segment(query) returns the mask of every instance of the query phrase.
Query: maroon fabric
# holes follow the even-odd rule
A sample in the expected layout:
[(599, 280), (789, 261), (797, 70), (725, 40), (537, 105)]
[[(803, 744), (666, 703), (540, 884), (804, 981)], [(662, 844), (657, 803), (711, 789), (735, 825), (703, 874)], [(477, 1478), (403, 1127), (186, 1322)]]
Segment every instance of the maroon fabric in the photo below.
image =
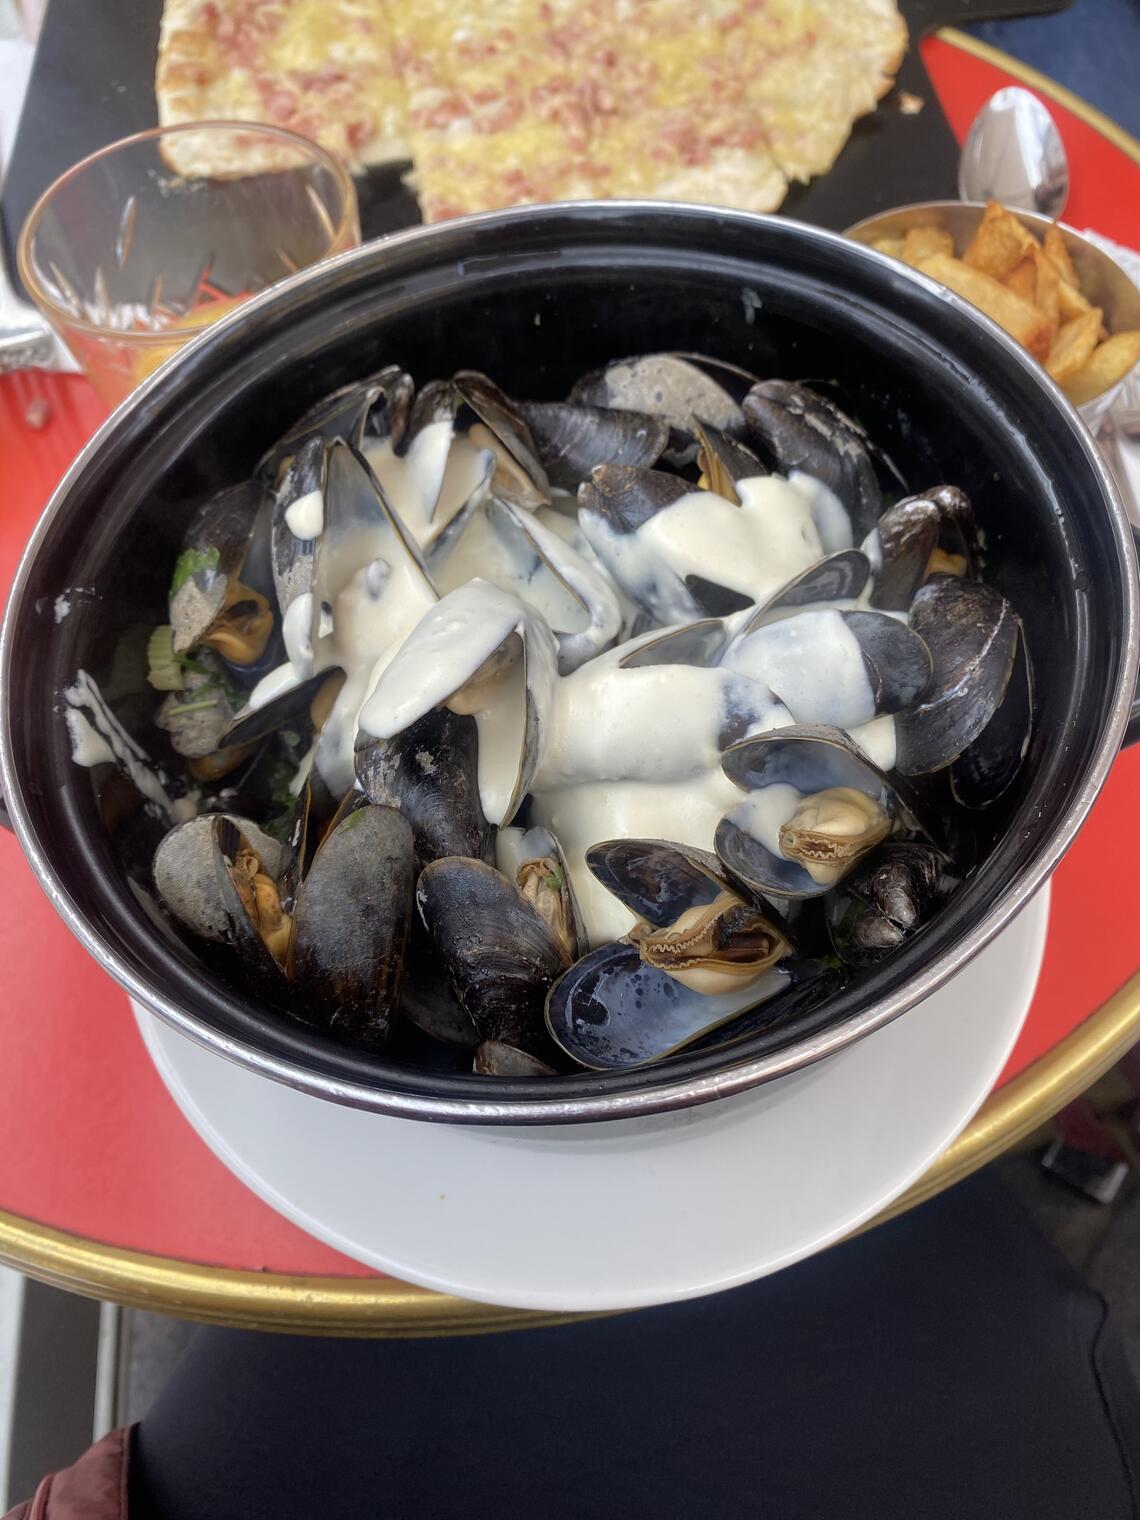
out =
[(4, 1520), (127, 1520), (128, 1470), (132, 1428), (115, 1429), (86, 1451), (72, 1466), (45, 1478), (32, 1498), (11, 1510)]

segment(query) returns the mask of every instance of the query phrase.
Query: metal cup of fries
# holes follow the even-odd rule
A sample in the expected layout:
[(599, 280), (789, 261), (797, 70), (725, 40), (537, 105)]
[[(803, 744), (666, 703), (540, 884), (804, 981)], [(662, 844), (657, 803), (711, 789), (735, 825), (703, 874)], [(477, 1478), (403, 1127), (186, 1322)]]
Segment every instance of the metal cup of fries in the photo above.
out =
[(997, 203), (938, 201), (901, 207), (864, 220), (847, 229), (846, 235), (908, 264), (957, 292), (1001, 325), (1039, 360), (1095, 431), (1140, 356), (1140, 290), (1112, 258), (1074, 229), (1035, 213), (1008, 210)]

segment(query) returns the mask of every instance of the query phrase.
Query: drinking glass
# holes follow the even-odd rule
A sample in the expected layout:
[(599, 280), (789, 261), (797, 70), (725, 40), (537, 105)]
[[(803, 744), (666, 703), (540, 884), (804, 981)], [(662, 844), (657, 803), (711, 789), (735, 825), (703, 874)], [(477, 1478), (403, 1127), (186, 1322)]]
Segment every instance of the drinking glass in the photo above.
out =
[(160, 128), (129, 137), (90, 155), (58, 179), (37, 201), (24, 225), (18, 245), (18, 267), (26, 289), (69, 348), (105, 401), (112, 407), (200, 329), (244, 299), (306, 266), (360, 243), (356, 190), (346, 169), (333, 155), (301, 136), (279, 128), (240, 122), (208, 122)]

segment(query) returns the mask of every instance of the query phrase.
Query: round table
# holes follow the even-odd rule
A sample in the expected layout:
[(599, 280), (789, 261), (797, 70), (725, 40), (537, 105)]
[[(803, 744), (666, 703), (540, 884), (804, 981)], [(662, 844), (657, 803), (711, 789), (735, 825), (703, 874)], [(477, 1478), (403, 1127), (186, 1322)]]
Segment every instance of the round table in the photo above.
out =
[[(273, 1212), (222, 1166), (177, 1110), (146, 1054), (124, 993), (92, 963), (55, 915), (10, 836), (0, 837), (0, 948), (7, 968), (5, 996), (0, 1005), (0, 1260), (63, 1288), (197, 1319), (249, 1327), (329, 1334), (407, 1336), (476, 1332), (548, 1322), (554, 1317), (475, 1304), (382, 1277), (316, 1241)], [(1084, 830), (1055, 876), (1048, 942), (1038, 990), (1024, 1030), (994, 1091), (967, 1129), (888, 1213), (899, 1213), (957, 1181), (1028, 1134), (1080, 1093), (1140, 1037), (1140, 952), (1135, 947), (1132, 857), (1120, 841), (1140, 812), (1140, 751), (1122, 754)], [(1075, 171), (1068, 220), (1140, 247), (1140, 145), (1071, 95), (975, 40), (947, 31), (924, 43), (925, 60), (959, 138), (981, 102), (1012, 75), (1050, 99)], [(25, 539), (49, 491), (103, 413), (85, 381), (76, 377), (17, 375), (0, 380), (0, 443), (8, 486), (0, 529), (0, 585), (9, 583)]]

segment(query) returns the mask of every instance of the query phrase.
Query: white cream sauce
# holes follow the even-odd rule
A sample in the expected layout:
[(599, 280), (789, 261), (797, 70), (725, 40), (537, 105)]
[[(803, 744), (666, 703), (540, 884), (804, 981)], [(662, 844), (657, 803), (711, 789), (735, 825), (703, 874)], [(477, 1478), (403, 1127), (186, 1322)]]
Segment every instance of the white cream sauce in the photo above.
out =
[(765, 683), (787, 707), (796, 723), (825, 723), (847, 728), (869, 722), (875, 715), (875, 700), (860, 645), (839, 612), (829, 608), (805, 611), (763, 626), (730, 646), (724, 657), (725, 666)]
[[(588, 625), (589, 617), (581, 603), (535, 552), (491, 522), (483, 509), (474, 513), (455, 544), (435, 573), (436, 582), (443, 595), (478, 577), (516, 595), (543, 616), (553, 630), (581, 631)], [(574, 552), (566, 546), (566, 554)]]
[(318, 489), (314, 489), (295, 500), (286, 510), (285, 519), (288, 529), (298, 540), (309, 541), (317, 539), (324, 530), (324, 500), (322, 492)]
[(394, 451), (390, 438), (367, 446), (364, 453), (392, 506), (421, 547), (428, 547), (467, 504), (477, 505), (487, 495), (495, 462), (490, 450), (476, 447), (462, 435), (454, 435), (450, 420), (438, 420), (421, 428), (402, 455)]
[(84, 670), (80, 668), (72, 685), (64, 690), (63, 696), (67, 706), (65, 713), (71, 741), (73, 762), (89, 768), (104, 763), (114, 763), (126, 774), (146, 800), (148, 806), (177, 821), (179, 810), (166, 791), (161, 774), (144, 751), (123, 727), (105, 701), (95, 680)]
[[(760, 603), (827, 553), (816, 521), (817, 499), (779, 476), (763, 476), (738, 481), (739, 507), (712, 493), (695, 490), (652, 516), (635, 535), (680, 577), (695, 575), (727, 587)], [(845, 536), (850, 544), (850, 525)]]
[[(378, 738), (391, 738), (441, 703), (474, 715), (479, 732), (478, 779), (484, 814), (491, 823), (507, 822), (540, 754), (526, 755), (527, 730), (534, 741), (545, 738), (556, 679), (556, 646), (550, 628), (515, 596), (477, 577), (447, 594), (425, 615), (380, 674), (371, 695), (358, 716), (361, 730)], [(528, 723), (528, 702), (538, 709), (541, 722)]]

